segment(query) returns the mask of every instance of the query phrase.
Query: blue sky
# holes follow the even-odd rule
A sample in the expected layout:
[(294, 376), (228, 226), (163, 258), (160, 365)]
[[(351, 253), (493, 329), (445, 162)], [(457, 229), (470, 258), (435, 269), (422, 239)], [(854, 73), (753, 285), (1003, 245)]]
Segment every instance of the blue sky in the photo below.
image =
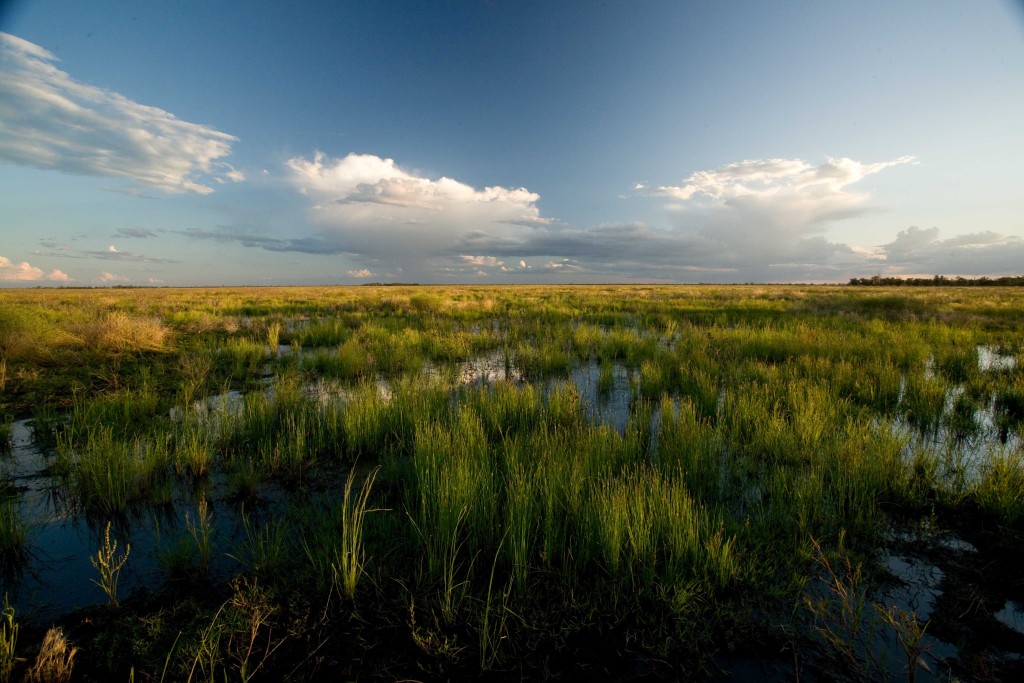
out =
[(162, 3), (14, 0), (0, 10), (0, 286), (351, 284), (372, 281), (444, 283), (845, 281), (863, 275), (996, 275), (1024, 273), (1024, 192), (1019, 188), (1024, 138), (1024, 15), (1020, 2), (484, 2)]

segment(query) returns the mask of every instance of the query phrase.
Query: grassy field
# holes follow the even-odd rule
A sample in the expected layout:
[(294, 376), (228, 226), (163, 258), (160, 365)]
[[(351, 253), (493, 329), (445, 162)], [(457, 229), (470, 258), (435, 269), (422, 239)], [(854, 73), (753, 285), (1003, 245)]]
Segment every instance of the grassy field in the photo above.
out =
[[(1017, 680), (1024, 651), (1024, 438), (1024, 288), (918, 289), (787, 286), (577, 286), (573, 287), (401, 287), (226, 289), (0, 290), (0, 572), (9, 606), (0, 617), (0, 680), (217, 680), (559, 678), (579, 673), (596, 680), (747, 678), (752, 666), (766, 678)], [(61, 569), (45, 549), (55, 537), (81, 543), (80, 573)]]

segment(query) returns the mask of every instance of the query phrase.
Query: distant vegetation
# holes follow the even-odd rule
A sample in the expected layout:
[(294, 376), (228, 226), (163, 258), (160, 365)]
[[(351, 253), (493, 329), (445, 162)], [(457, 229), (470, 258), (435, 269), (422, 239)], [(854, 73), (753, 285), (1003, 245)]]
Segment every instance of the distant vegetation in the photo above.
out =
[(952, 278), (940, 275), (936, 275), (931, 278), (915, 278), (885, 277), (877, 275), (871, 277), (859, 278), (850, 278), (849, 285), (855, 286), (934, 286), (985, 287), (1024, 286), (1024, 276), (985, 277), (973, 278), (956, 277)]

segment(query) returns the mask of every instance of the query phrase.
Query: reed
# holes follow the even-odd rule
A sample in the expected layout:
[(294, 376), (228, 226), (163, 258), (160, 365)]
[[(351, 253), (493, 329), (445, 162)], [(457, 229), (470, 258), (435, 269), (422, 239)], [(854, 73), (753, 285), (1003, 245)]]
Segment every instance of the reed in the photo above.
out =
[(270, 582), (283, 577), (289, 561), (288, 554), (292, 532), (290, 525), (283, 519), (271, 519), (256, 527), (250, 515), (243, 510), (241, 517), (245, 538), (236, 552), (235, 558), (254, 575), (258, 578)]
[(0, 484), (0, 558), (6, 566), (19, 566), (25, 561), (28, 544), (28, 525), (21, 515), (18, 499), (7, 494)]
[(905, 415), (907, 420), (922, 433), (930, 433), (935, 431), (941, 423), (944, 412), (947, 392), (946, 382), (939, 377), (929, 378), (911, 375), (906, 378), (904, 393), (900, 403), (900, 408)]
[(102, 430), (109, 430), (117, 438), (127, 438), (145, 433), (152, 427), (162, 407), (160, 399), (155, 388), (151, 383), (146, 382), (137, 388), (128, 388), (111, 391), (92, 398), (76, 397), (66, 427), (66, 433), (72, 443), (87, 441), (90, 435)]
[(135, 316), (119, 311), (114, 311), (98, 316), (90, 321), (69, 325), (69, 331), (86, 348), (118, 352), (141, 351), (162, 351), (171, 341), (170, 331), (160, 318)]
[(87, 435), (81, 445), (76, 447), (63, 438), (58, 441), (56, 468), (69, 484), (72, 497), (86, 512), (104, 515), (121, 514), (132, 504), (146, 500), (168, 476), (171, 459), (166, 438), (124, 440), (115, 436), (111, 428), (102, 428)]
[(193, 479), (200, 479), (210, 474), (214, 456), (213, 449), (213, 434), (207, 421), (200, 418), (191, 413), (186, 413), (183, 419), (177, 426), (172, 436), (173, 442), (171, 447), (174, 466), (179, 475)]
[(236, 379), (241, 380), (259, 373), (263, 365), (268, 359), (267, 346), (249, 338), (233, 337), (217, 350), (216, 357), (219, 365), (226, 370)]
[(354, 600), (357, 586), (365, 569), (366, 558), (363, 537), (365, 515), (373, 510), (367, 509), (371, 491), (379, 469), (374, 469), (367, 475), (355, 497), (352, 493), (355, 475), (355, 471), (351, 469), (346, 482), (341, 507), (342, 512), (339, 544), (336, 550), (335, 561), (330, 565), (335, 577), (335, 584), (341, 594), (349, 600)]
[(1002, 448), (999, 452), (991, 453), (979, 480), (971, 493), (971, 497), (983, 512), (1011, 530), (1018, 539), (1024, 528), (1024, 453)]
[(614, 365), (610, 358), (602, 358), (600, 362), (597, 388), (599, 396), (605, 397), (610, 393), (614, 385)]
[(465, 537), (467, 544), (466, 551), (470, 556), (492, 544), (496, 533), (496, 489), (487, 438), (479, 418), (470, 411), (461, 411), (451, 426), (430, 422), (419, 422), (416, 427), (413, 467), (414, 479), (409, 506), (423, 539), (429, 575), (436, 578), (451, 572), (455, 554)]
[(528, 433), (540, 424), (543, 407), (542, 392), (532, 384), (517, 386), (510, 382), (504, 381), (496, 383), (490, 387), (480, 387), (463, 390), (460, 396), (460, 403), (473, 410), (479, 415), (488, 438), (493, 441), (499, 439), (503, 436)]
[(415, 437), (417, 420), (433, 419), (448, 410), (448, 396), (440, 387), (425, 380), (411, 380), (395, 383), (387, 395), (376, 383), (364, 382), (354, 388), (342, 407), (341, 422), (344, 439), (344, 453), (347, 460), (351, 462), (364, 457), (376, 458), (393, 448), (405, 453), (411, 452)]
[(423, 340), (418, 330), (407, 328), (397, 331), (391, 331), (375, 325), (365, 325), (361, 331), (361, 335), (365, 336), (374, 366), (378, 371), (387, 375), (395, 375), (406, 372), (410, 373), (419, 371), (423, 364)]
[(203, 496), (198, 500), (196, 515), (194, 519), (186, 511), (185, 516), (185, 526), (187, 532), (194, 542), (195, 554), (197, 562), (195, 569), (201, 574), (206, 574), (209, 570), (213, 558), (214, 546), (214, 528), (212, 522), (212, 516), (207, 499)]
[(658, 461), (663, 471), (677, 474), (686, 482), (690, 490), (699, 492), (703, 496), (711, 500), (720, 500), (723, 496), (726, 483), (723, 470), (717, 436), (711, 422), (700, 416), (693, 402), (688, 399), (681, 400), (677, 408), (674, 402), (666, 397), (661, 400), (660, 413)]
[(201, 351), (188, 352), (180, 357), (178, 371), (180, 379), (179, 391), (180, 403), (186, 413), (190, 410), (194, 401), (204, 396), (207, 382), (213, 369), (214, 359), (212, 351), (205, 349)]

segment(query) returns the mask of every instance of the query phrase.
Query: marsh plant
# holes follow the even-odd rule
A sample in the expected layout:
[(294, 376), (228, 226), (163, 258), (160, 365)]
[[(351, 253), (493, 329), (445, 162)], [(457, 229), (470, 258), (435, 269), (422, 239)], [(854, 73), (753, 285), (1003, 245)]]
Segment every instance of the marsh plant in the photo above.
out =
[(78, 653), (78, 648), (71, 645), (68, 641), (60, 627), (51, 627), (46, 633), (36, 658), (31, 666), (26, 670), (24, 678), (25, 683), (68, 683), (72, 678), (75, 658)]
[(374, 510), (368, 509), (370, 494), (379, 469), (375, 468), (368, 474), (357, 492), (353, 496), (353, 486), (355, 478), (355, 469), (351, 470), (346, 481), (342, 502), (341, 529), (339, 543), (334, 561), (331, 565), (336, 587), (342, 596), (350, 600), (354, 599), (358, 583), (365, 569), (365, 551), (363, 538), (365, 515)]
[(198, 571), (204, 574), (208, 571), (213, 558), (214, 548), (214, 530), (212, 522), (212, 516), (207, 499), (204, 495), (198, 500), (196, 515), (194, 519), (186, 511), (185, 518), (186, 531), (193, 540)]
[(21, 565), (25, 560), (28, 541), (28, 525), (21, 515), (17, 497), (8, 495), (3, 489), (3, 481), (0, 479), (0, 558), (4, 565)]
[(909, 682), (915, 681), (919, 669), (930, 670), (922, 656), (928, 648), (923, 639), (928, 623), (922, 624), (916, 614), (894, 605), (887, 605), (872, 601), (861, 564), (854, 562), (843, 549), (843, 538), (840, 536), (838, 549), (831, 558), (816, 539), (811, 539), (816, 562), (821, 570), (821, 584), (816, 593), (808, 590), (803, 597), (804, 605), (811, 619), (811, 628), (826, 647), (826, 656), (832, 659), (839, 670), (849, 671), (851, 677), (878, 680), (888, 679), (893, 674), (891, 656), (884, 643), (887, 638), (893, 638), (905, 658), (904, 674)]
[(91, 563), (100, 576), (92, 581), (103, 590), (107, 597), (108, 606), (113, 608), (118, 606), (118, 585), (121, 572), (130, 554), (131, 548), (130, 544), (126, 544), (124, 552), (118, 554), (118, 541), (110, 537), (111, 523), (108, 521), (105, 528), (103, 542), (100, 548), (91, 559)]
[(5, 592), (3, 608), (0, 612), (0, 683), (9, 683), (12, 673), (17, 662), (16, 654), (19, 629), (19, 625), (15, 618), (15, 611), (8, 601), (8, 597)]

